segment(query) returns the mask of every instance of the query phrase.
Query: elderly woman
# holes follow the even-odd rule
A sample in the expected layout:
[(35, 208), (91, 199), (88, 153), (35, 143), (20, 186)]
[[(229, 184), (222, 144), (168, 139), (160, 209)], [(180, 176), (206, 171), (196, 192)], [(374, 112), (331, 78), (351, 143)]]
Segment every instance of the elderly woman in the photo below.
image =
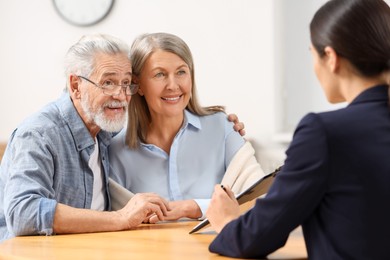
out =
[[(111, 174), (113, 179), (134, 193), (154, 192), (170, 201), (168, 214), (164, 220), (176, 220), (183, 217), (195, 219), (203, 217), (211, 197), (214, 185), (222, 181), (231, 186), (238, 192), (261, 177), (263, 173), (254, 156), (254, 149), (235, 130), (220, 106), (201, 108), (197, 96), (192, 55), (186, 43), (175, 35), (164, 33), (142, 34), (134, 42), (130, 50), (133, 70), (133, 82), (139, 86), (138, 94), (134, 95), (129, 106), (129, 115), (127, 131), (123, 131), (115, 137), (110, 147)], [(234, 157), (234, 168), (225, 174)], [(152, 216), (149, 221), (154, 223), (158, 220)]]

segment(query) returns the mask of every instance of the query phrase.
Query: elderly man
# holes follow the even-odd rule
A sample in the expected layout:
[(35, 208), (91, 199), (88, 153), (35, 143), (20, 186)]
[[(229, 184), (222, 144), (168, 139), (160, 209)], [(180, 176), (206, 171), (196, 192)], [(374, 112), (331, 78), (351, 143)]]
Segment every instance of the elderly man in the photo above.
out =
[[(152, 214), (156, 214), (161, 221), (169, 209), (167, 201), (155, 194), (149, 193), (137, 194), (119, 211), (108, 211), (111, 207), (108, 185), (109, 166), (107, 148), (114, 133), (121, 130), (126, 120), (128, 103), (137, 90), (137, 86), (131, 84), (132, 74), (128, 45), (117, 39), (106, 35), (83, 36), (75, 45), (70, 48), (66, 56), (65, 70), (67, 78), (67, 91), (57, 100), (23, 122), (12, 134), (0, 168), (0, 241), (14, 236), (38, 234), (52, 235), (53, 234), (95, 232), (125, 230), (139, 225)], [(236, 130), (243, 134), (243, 124), (233, 115)]]
[(137, 93), (137, 88), (131, 84), (132, 72), (131, 64), (128, 58), (128, 45), (112, 37), (101, 35), (85, 36), (68, 51), (66, 58), (67, 92), (60, 99), (50, 104), (21, 124), (12, 134), (0, 168), (0, 240), (20, 235), (91, 232), (123, 230), (139, 225), (150, 213), (155, 213), (162, 219), (167, 210), (167, 201), (154, 194), (137, 194), (121, 211), (105, 212), (110, 206), (108, 191), (108, 173), (109, 167), (107, 149), (112, 136), (111, 132), (120, 131), (126, 119), (126, 110), (132, 94)]

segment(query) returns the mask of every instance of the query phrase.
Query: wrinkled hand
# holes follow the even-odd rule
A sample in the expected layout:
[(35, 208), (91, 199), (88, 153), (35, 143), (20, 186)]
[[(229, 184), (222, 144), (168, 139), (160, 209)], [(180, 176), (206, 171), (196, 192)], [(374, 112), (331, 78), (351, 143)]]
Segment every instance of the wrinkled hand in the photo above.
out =
[[(189, 218), (194, 219), (199, 218), (202, 216), (202, 212), (197, 204), (194, 200), (182, 200), (180, 201), (170, 201), (169, 204), (169, 209), (166, 215), (165, 217), (164, 215), (164, 220), (169, 221), (173, 221), (177, 220), (181, 218)], [(150, 223), (155, 223), (159, 221), (160, 221), (157, 216), (153, 215), (148, 219), (149, 224)]]
[(158, 195), (154, 193), (137, 193), (126, 205), (126, 206), (119, 210), (117, 212), (123, 220), (125, 224), (125, 229), (129, 229), (137, 226), (154, 215), (159, 221), (164, 220), (164, 216), (166, 216), (169, 209), (169, 205), (167, 201)]
[(206, 215), (211, 225), (218, 234), (223, 228), (226, 224), (240, 216), (240, 211), (238, 202), (235, 198), (234, 194), (229, 187), (225, 187), (225, 191), (220, 185), (215, 185), (214, 192), (210, 204), (206, 213)]
[(236, 114), (229, 114), (228, 116), (228, 120), (233, 123), (234, 123), (234, 125), (233, 127), (235, 131), (239, 132), (240, 135), (243, 136), (245, 135), (245, 127), (244, 123), (240, 122)]

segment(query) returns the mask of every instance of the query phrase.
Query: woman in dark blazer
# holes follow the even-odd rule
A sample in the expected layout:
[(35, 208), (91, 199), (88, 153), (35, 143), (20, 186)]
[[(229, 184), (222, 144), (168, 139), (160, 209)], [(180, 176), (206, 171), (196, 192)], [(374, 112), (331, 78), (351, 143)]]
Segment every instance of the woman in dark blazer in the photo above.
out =
[(264, 257), (284, 245), (291, 231), (302, 224), (309, 259), (390, 259), (390, 116), (389, 97), (390, 65), (390, 7), (382, 0), (330, 0), (317, 11), (310, 24), (311, 38), (311, 49), (315, 72), (330, 103), (347, 101), (349, 106), (332, 112), (310, 113), (303, 118), (296, 129), (293, 139), (286, 153), (287, 158), (283, 167), (266, 197), (257, 201), (253, 209), (239, 217), (238, 205), (230, 189), (224, 190), (216, 186), (207, 216), (214, 229), (219, 233), (208, 249), (212, 252), (234, 257), (257, 258)]

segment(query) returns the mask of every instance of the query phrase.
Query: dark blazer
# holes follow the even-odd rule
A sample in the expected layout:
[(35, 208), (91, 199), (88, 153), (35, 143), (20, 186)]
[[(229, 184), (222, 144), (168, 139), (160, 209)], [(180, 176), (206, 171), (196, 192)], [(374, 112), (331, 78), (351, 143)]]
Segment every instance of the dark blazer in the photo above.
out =
[(209, 251), (233, 257), (256, 258), (264, 257), (284, 245), (290, 232), (301, 224), (302, 226), (309, 259), (365, 259), (390, 259), (390, 112), (388, 102), (388, 87), (383, 85), (371, 88), (363, 92), (350, 104), (345, 108), (335, 111), (306, 115), (299, 124), (287, 152), (287, 158), (281, 171), (264, 199), (258, 199), (253, 209), (227, 225), (210, 245)]

